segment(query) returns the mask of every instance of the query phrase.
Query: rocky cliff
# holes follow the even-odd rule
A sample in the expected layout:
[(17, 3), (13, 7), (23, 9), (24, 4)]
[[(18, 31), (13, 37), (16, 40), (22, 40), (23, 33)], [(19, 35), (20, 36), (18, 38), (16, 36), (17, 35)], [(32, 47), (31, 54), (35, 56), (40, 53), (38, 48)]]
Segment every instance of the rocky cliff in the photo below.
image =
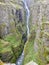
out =
[(24, 9), (20, 0), (20, 4), (18, 0), (13, 0), (15, 1), (11, 0), (0, 0), (0, 59), (4, 62), (8, 62), (15, 63), (18, 58), (21, 54), (23, 50), (24, 46), (24, 40), (22, 40), (22, 36), (25, 34), (26, 30), (25, 15), (24, 17), (25, 12), (24, 14)]
[[(31, 26), (30, 27), (32, 28), (30, 30), (32, 33), (30, 33), (31, 35), (29, 41), (27, 41), (26, 45), (25, 45), (24, 52), (25, 52), (24, 64), (25, 64), (29, 62), (32, 60), (38, 63), (37, 64), (39, 64), (39, 65), (45, 65), (49, 63), (49, 59), (48, 58), (49, 58), (49, 52), (48, 49), (49, 49), (49, 39), (48, 38), (49, 38), (48, 32), (49, 33), (49, 22), (48, 21), (49, 21), (49, 15), (48, 12), (49, 12), (49, 3), (48, 3), (48, 0), (43, 0), (43, 1), (36, 1), (36, 2), (34, 2), (34, 3), (30, 9), (32, 15), (31, 15), (31, 18), (30, 19), (31, 19), (31, 22), (32, 24), (30, 24)], [(33, 31), (36, 31), (33, 33)], [(31, 39), (31, 42), (30, 42)], [(35, 37), (34, 36), (35, 35)], [(34, 38), (36, 38), (34, 39)], [(27, 52), (27, 51), (29, 51)], [(29, 59), (27, 60), (27, 59)]]
[[(10, 31), (12, 27), (15, 27), (18, 23), (22, 25), (22, 24), (26, 24), (24, 23), (24, 10), (23, 7), (20, 5), (16, 1), (13, 2), (13, 1), (9, 1), (9, 0), (6, 1), (2, 1), (2, 2), (0, 1), (0, 37), (6, 36), (5, 35), (9, 34), (11, 31)], [(10, 24), (15, 23), (13, 25)], [(15, 2), (15, 3), (14, 3)], [(22, 23), (21, 22), (22, 22)]]

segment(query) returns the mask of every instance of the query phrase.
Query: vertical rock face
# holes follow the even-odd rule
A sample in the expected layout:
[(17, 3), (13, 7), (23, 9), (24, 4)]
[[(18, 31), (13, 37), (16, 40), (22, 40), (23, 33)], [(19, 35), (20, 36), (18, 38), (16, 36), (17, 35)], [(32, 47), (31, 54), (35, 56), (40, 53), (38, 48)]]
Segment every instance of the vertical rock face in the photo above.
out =
[[(1, 2), (0, 7), (0, 37), (4, 37), (3, 36), (8, 34), (9, 32), (10, 34), (11, 27), (10, 29), (11, 25), (9, 24), (14, 23), (16, 25), (20, 20), (23, 21), (24, 21), (24, 12), (22, 7), (16, 4), (17, 1), (14, 0), (15, 4), (13, 2), (12, 4), (13, 0), (11, 3), (11, 0), (6, 0), (2, 1), (2, 0), (0, 2)], [(16, 11), (18, 11), (17, 15), (16, 12)], [(18, 8), (17, 9), (17, 7), (18, 7)], [(18, 16), (18, 17), (17, 18), (17, 16)], [(21, 18), (20, 19), (20, 17), (21, 17)]]
[[(38, 19), (37, 19), (37, 24), (38, 24), (37, 29), (36, 29), (37, 32), (36, 32), (36, 38), (35, 39), (34, 47), (36, 52), (37, 51), (39, 56), (38, 58), (39, 60), (38, 61), (40, 65), (45, 65), (45, 63), (49, 63), (49, 59), (48, 59), (49, 58), (48, 55), (49, 55), (48, 49), (49, 49), (49, 35), (48, 34), (49, 33), (49, 22), (48, 21), (49, 21), (49, 14), (48, 13), (49, 12), (49, 3), (48, 2), (41, 2), (41, 4), (39, 4), (40, 2), (38, 2), (38, 4), (36, 4), (40, 6), (38, 10), (36, 9), (36, 7), (35, 8), (37, 11), (38, 13), (37, 17)], [(37, 6), (38, 9), (38, 6)], [(33, 15), (36, 16), (36, 15)], [(44, 61), (42, 62), (42, 61)], [(42, 6), (42, 7), (41, 6)], [(41, 7), (41, 8), (40, 8)], [(38, 11), (39, 11), (39, 12)], [(36, 18), (36, 17), (35, 17)], [(41, 36), (41, 37), (40, 37)], [(40, 61), (41, 60), (41, 61)], [(43, 63), (43, 64), (42, 64)]]
[[(35, 31), (36, 31), (36, 38), (35, 38), (35, 43), (34, 44), (36, 45), (34, 47), (35, 48), (35, 51), (37, 50), (37, 52), (39, 56), (37, 60), (38, 60), (39, 63), (39, 65), (45, 65), (45, 63), (49, 63), (48, 57), (49, 58), (48, 55), (49, 55), (48, 49), (49, 49), (49, 35), (48, 34), (49, 33), (49, 22), (48, 21), (49, 21), (49, 3), (48, 3), (48, 0), (44, 0), (42, 1), (42, 0), (39, 0), (37, 1), (37, 0), (34, 0), (34, 2), (30, 0), (30, 3), (32, 2), (33, 4), (31, 4), (29, 5), (30, 11), (31, 13), (30, 14), (31, 16), (30, 16), (30, 19), (31, 21), (30, 21), (30, 31), (33, 28), (33, 26), (35, 26)], [(47, 50), (45, 53), (45, 50)], [(43, 23), (45, 23), (43, 24)], [(38, 26), (36, 27), (36, 26)], [(43, 33), (43, 32), (45, 32)], [(31, 27), (32, 26), (32, 27)], [(41, 32), (42, 32), (42, 33)], [(46, 52), (47, 52), (47, 53)], [(41, 60), (41, 61), (40, 61)]]
[[(31, 17), (31, 22), (30, 23), (33, 23), (31, 24), (33, 26), (37, 24), (37, 26), (40, 26), (42, 22), (43, 23), (43, 22), (48, 22), (49, 21), (49, 3), (48, 3), (48, 0), (43, 0), (43, 1), (42, 0), (33, 0), (33, 1), (32, 0), (29, 0), (30, 1), (29, 3), (31, 3), (32, 2), (33, 4), (29, 5), (30, 7), (31, 16), (30, 17)], [(44, 29), (46, 32), (49, 31), (49, 25), (47, 25), (44, 27), (45, 29)], [(41, 26), (40, 29), (41, 29)], [(42, 9), (40, 10), (40, 9)], [(38, 29), (38, 27), (37, 28)], [(28, 1), (28, 0), (27, 0)], [(37, 31), (37, 30), (36, 30)], [(40, 35), (40, 34), (39, 35)]]
[[(25, 32), (26, 29), (25, 21), (24, 18), (26, 18), (24, 17), (24, 9), (23, 6), (21, 5), (22, 4), (20, 0), (20, 4), (18, 0), (0, 0), (0, 38), (3, 38), (4, 37), (4, 40), (6, 40), (5, 43), (4, 43), (4, 41), (3, 41), (3, 44), (1, 43), (1, 39), (0, 39), (0, 44), (1, 46), (0, 46), (0, 58), (3, 62), (7, 62), (8, 63), (8, 62), (15, 63), (19, 56), (21, 55), (22, 52), (24, 47), (24, 43), (21, 38), (22, 38), (22, 33), (24, 34), (23, 32)], [(6, 46), (6, 41), (8, 41), (9, 43), (7, 44), (7, 46)], [(10, 34), (10, 33), (13, 33), (13, 34)], [(12, 38), (13, 38), (13, 41)], [(10, 42), (10, 41), (12, 41)], [(17, 45), (17, 44), (19, 44)], [(9, 34), (9, 35), (8, 34)], [(7, 36), (6, 36), (7, 35)], [(5, 36), (5, 37), (4, 36)], [(4, 44), (5, 44), (5, 45)], [(8, 49), (7, 49), (8, 48)]]
[[(1, 31), (0, 32), (3, 34), (0, 34), (1, 35), (7, 34), (8, 21), (8, 12), (6, 6), (2, 5), (0, 5), (0, 27)], [(6, 26), (7, 26), (7, 27), (6, 28)], [(6, 31), (6, 32), (5, 33), (5, 31)]]

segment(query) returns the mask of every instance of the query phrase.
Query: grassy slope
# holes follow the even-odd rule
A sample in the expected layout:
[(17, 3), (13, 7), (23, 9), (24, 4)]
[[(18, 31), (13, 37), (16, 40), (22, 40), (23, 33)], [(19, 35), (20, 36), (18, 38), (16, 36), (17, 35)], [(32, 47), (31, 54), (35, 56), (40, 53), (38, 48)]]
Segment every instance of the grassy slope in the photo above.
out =
[(3, 39), (6, 41), (10, 42), (12, 44), (10, 45), (17, 46), (21, 43), (21, 39), (17, 38), (19, 37), (12, 34), (7, 36)]
[[(10, 52), (11, 56), (9, 56), (9, 57), (13, 56), (14, 59), (12, 59), (12, 61), (10, 60), (10, 62), (15, 62), (15, 58), (18, 58), (22, 51), (24, 45), (23, 45), (23, 43), (21, 43), (21, 38), (22, 38), (22, 36), (18, 30), (16, 30), (16, 33), (13, 33), (6, 36), (5, 36), (4, 39), (0, 39), (0, 54), (3, 54), (3, 55), (6, 54), (8, 52), (8, 55)], [(7, 56), (7, 58), (5, 57), (5, 59), (7, 59), (8, 60), (8, 56)], [(17, 56), (14, 58), (14, 55)], [(0, 56), (0, 60), (2, 57)], [(12, 47), (13, 47), (13, 50), (12, 50)], [(15, 49), (17, 49), (15, 50)], [(13, 55), (13, 54), (15, 54)], [(14, 52), (13, 51), (14, 51)]]
[[(20, 34), (13, 35), (15, 34), (11, 34), (7, 35), (4, 39), (5, 40), (1, 40), (0, 38), (0, 51), (1, 53), (1, 49), (4, 53), (7, 49), (7, 52), (9, 50), (10, 52), (11, 48), (11, 44), (12, 45), (15, 47), (21, 44), (21, 38), (20, 40), (21, 36)], [(19, 35), (20, 35), (20, 36), (19, 37)]]
[(32, 60), (36, 61), (35, 60), (35, 56), (36, 58), (35, 54), (36, 55), (34, 52), (34, 42), (35, 34), (34, 36), (35, 32), (33, 35), (33, 32), (26, 44), (24, 49), (25, 55), (24, 61), (24, 65)]

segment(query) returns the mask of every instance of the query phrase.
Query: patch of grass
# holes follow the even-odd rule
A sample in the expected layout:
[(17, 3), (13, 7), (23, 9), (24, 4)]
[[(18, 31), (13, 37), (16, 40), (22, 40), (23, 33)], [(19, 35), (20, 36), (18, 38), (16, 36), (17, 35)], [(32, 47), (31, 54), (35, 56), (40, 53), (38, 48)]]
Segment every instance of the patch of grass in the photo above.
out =
[(7, 62), (15, 63), (17, 58), (19, 57), (23, 50), (24, 44), (22, 43), (21, 42), (22, 35), (20, 34), (18, 30), (16, 30), (16, 33), (9, 34), (7, 35), (2, 39), (0, 39), (0, 59), (2, 59), (2, 61)]
[(6, 52), (7, 51), (11, 51), (11, 49), (9, 44), (10, 43), (5, 41), (1, 39), (0, 40), (0, 53)]
[(35, 33), (34, 34), (32, 33), (29, 39), (26, 43), (24, 50), (25, 54), (24, 53), (25, 56), (24, 61), (24, 65), (33, 60), (33, 61), (37, 60), (34, 58), (36, 58), (36, 54), (34, 52), (34, 45)]
[[(23, 42), (22, 44), (21, 41), (21, 36), (18, 36), (21, 34), (18, 35), (11, 34), (7, 35), (4, 39), (5, 40), (0, 39), (0, 52), (1, 56), (0, 54), (0, 59), (2, 59), (2, 61), (7, 62), (15, 63), (18, 58), (21, 54), (23, 50), (24, 46)], [(2, 56), (3, 56), (3, 57), (2, 58)], [(12, 58), (11, 59), (11, 57), (12, 57)], [(5, 58), (5, 59), (4, 60), (4, 58)]]
[(34, 58), (36, 58), (36, 54), (34, 52), (34, 46), (33, 48), (34, 44), (34, 40), (33, 39), (30, 43), (29, 40), (26, 44), (24, 51), (25, 53), (24, 64), (24, 65), (33, 60), (33, 61), (37, 60)]
[(11, 46), (16, 47), (20, 45), (21, 43), (21, 39), (17, 39), (19, 38), (18, 35), (16, 36), (12, 34), (7, 35), (4, 39), (5, 40), (1, 40), (0, 38), (0, 52), (5, 52), (7, 49), (7, 51), (11, 50)]
[(10, 44), (14, 46), (18, 46), (21, 42), (20, 38), (19, 40), (18, 37), (12, 34), (8, 35), (3, 39), (6, 41), (10, 42)]

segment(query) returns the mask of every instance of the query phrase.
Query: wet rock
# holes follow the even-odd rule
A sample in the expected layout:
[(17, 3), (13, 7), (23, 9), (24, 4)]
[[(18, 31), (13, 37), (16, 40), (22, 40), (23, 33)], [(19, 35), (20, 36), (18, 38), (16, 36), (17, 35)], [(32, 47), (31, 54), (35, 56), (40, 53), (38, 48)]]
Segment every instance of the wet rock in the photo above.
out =
[(22, 35), (22, 41), (20, 42), (26, 43), (27, 39), (27, 33), (25, 34), (24, 32)]

